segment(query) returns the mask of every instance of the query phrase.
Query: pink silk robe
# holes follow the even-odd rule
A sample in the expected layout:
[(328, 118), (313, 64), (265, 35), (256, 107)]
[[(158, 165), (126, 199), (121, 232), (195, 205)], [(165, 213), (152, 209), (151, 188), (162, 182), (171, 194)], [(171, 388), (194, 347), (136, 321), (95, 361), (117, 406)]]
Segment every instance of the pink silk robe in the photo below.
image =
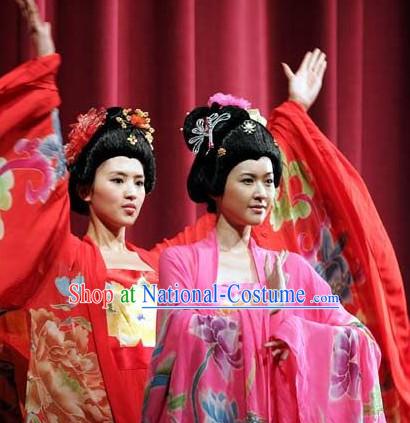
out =
[[(143, 423), (166, 422), (276, 422), (280, 423), (293, 422), (313, 423), (320, 422), (384, 422), (378, 375), (380, 351), (372, 336), (359, 321), (340, 306), (340, 309), (285, 309), (271, 316), (269, 310), (222, 310), (175, 310), (159, 311), (158, 337), (151, 364), (151, 378), (147, 389), (143, 414)], [(207, 238), (192, 245), (168, 248), (160, 257), (160, 287), (166, 289), (177, 282), (180, 288), (209, 288), (217, 277), (218, 250), (215, 230)], [(306, 290), (306, 305), (315, 294), (330, 295), (329, 286), (300, 255), (290, 253), (284, 268), (289, 277), (288, 288)], [(288, 343), (291, 353), (289, 359), (278, 365), (262, 345), (272, 339), (280, 339)], [(250, 248), (257, 270), (258, 281), (254, 287), (265, 286), (264, 266), (265, 256), (277, 254), (261, 248), (251, 239)]]

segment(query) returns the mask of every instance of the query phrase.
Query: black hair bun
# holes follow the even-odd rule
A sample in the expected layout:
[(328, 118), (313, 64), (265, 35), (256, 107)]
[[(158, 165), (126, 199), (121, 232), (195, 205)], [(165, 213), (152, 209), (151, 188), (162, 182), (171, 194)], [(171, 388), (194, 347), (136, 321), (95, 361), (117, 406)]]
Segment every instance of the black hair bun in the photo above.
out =
[(208, 126), (212, 126), (212, 142), (216, 148), (220, 147), (225, 136), (231, 131), (237, 127), (250, 117), (247, 111), (236, 106), (221, 106), (214, 102), (211, 107), (198, 107), (192, 110), (185, 118), (183, 129), (183, 134), (187, 147), (196, 154), (207, 154), (209, 141), (207, 133), (209, 133)]
[(105, 122), (103, 126), (106, 129), (111, 129), (118, 128), (119, 126), (119, 122), (118, 124), (117, 118), (123, 118), (123, 110), (125, 110), (121, 107), (109, 107), (111, 108), (107, 108), (107, 113)]

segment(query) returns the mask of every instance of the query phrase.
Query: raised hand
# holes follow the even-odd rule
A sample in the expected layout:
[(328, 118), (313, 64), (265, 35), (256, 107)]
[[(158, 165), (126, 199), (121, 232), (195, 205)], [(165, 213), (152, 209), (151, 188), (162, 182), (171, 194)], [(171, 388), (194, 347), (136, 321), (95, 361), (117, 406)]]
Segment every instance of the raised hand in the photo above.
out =
[(288, 256), (288, 251), (281, 251), (276, 257), (273, 269), (270, 260), (270, 255), (267, 254), (265, 260), (265, 265), (264, 267), (267, 285), (268, 289), (285, 289), (287, 282), (287, 278), (283, 270), (283, 266)]
[(43, 56), (51, 54), (55, 52), (55, 48), (51, 33), (51, 26), (49, 22), (44, 22), (39, 13), (35, 0), (16, 0), (16, 2), (19, 6), (23, 15), (26, 20), (30, 30), (32, 39), (38, 56)]
[[(283, 267), (288, 255), (288, 251), (282, 251), (277, 256), (272, 270), (269, 255), (266, 256), (265, 265), (265, 272), (268, 289), (286, 289), (287, 283), (287, 275), (283, 272)], [(270, 350), (273, 357), (278, 363), (288, 358), (289, 354), (289, 349), (286, 343), (279, 339), (272, 339), (263, 345)], [(280, 309), (273, 309), (272, 314), (276, 313)]]
[(289, 90), (289, 99), (299, 103), (307, 110), (312, 106), (318, 95), (322, 86), (323, 77), (327, 66), (326, 58), (325, 54), (316, 48), (313, 52), (308, 52), (306, 53), (302, 62), (295, 74), (286, 63), (282, 63), (285, 74), (289, 82), (288, 92)]

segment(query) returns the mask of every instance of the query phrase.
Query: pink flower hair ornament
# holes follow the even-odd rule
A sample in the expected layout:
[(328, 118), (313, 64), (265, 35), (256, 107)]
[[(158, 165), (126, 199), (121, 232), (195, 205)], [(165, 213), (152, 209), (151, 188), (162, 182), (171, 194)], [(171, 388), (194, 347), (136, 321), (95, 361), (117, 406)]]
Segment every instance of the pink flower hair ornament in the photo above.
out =
[(234, 95), (228, 94), (224, 94), (220, 92), (218, 92), (210, 97), (208, 101), (208, 106), (211, 107), (214, 102), (217, 103), (222, 106), (236, 106), (246, 110), (251, 108), (251, 103), (247, 100), (243, 98), (232, 96)]
[(208, 101), (208, 107), (211, 107), (213, 103), (217, 103), (221, 106), (236, 106), (246, 110), (249, 114), (251, 119), (256, 121), (260, 123), (266, 127), (267, 121), (260, 113), (259, 109), (251, 109), (251, 102), (250, 102), (244, 98), (234, 96), (230, 94), (225, 94), (218, 92), (210, 97)]

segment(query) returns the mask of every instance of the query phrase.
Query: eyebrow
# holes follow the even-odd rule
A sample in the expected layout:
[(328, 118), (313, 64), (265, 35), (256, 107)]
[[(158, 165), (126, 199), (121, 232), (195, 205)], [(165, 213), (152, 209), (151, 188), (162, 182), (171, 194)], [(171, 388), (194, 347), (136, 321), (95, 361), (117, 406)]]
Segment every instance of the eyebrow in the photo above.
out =
[[(116, 175), (120, 176), (127, 177), (130, 175), (126, 173), (121, 171), (113, 171), (109, 173), (109, 176), (113, 176)], [(144, 175), (142, 174), (135, 174), (134, 177), (140, 178), (144, 178)]]
[[(254, 173), (248, 172), (244, 172), (239, 175), (241, 176), (251, 176), (253, 177), (257, 175)], [(268, 172), (263, 176), (266, 176), (273, 175), (273, 172)]]

